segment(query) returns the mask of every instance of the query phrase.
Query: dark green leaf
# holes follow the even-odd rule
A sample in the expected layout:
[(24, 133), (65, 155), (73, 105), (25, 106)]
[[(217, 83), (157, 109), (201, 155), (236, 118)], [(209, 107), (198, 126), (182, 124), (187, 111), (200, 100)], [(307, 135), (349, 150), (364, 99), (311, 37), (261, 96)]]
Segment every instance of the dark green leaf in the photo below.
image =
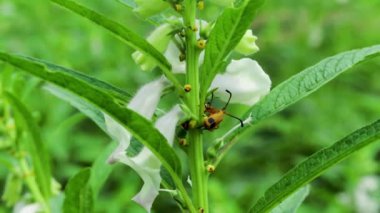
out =
[(130, 133), (151, 150), (154, 155), (161, 161), (163, 165), (173, 176), (174, 173), (181, 174), (180, 162), (178, 157), (174, 151), (169, 145), (163, 135), (154, 127), (152, 123), (137, 113), (119, 104), (116, 99), (105, 91), (96, 86), (80, 78), (76, 78), (67, 73), (54, 70), (47, 67), (45, 65), (24, 57), (14, 56), (4, 53), (0, 53), (0, 59), (22, 69), (23, 70), (33, 75), (66, 89), (87, 101), (109, 115), (124, 126)]
[(26, 59), (31, 61), (34, 62), (42, 64), (48, 68), (46, 69), (52, 70), (55, 72), (60, 72), (66, 75), (69, 75), (73, 77), (73, 78), (77, 78), (96, 87), (101, 90), (105, 91), (114, 97), (118, 99), (119, 99), (120, 103), (124, 103), (128, 101), (131, 97), (131, 95), (127, 93), (123, 90), (114, 86), (111, 85), (105, 82), (84, 74), (80, 72), (70, 69), (57, 65), (38, 59), (30, 57), (25, 57)]
[(6, 92), (5, 95), (7, 99), (11, 104), (12, 108), (15, 110), (17, 118), (22, 125), (24, 131), (25, 130), (31, 140), (31, 143), (27, 144), (28, 150), (31, 156), (34, 170), (36, 174), (36, 179), (41, 192), (45, 198), (49, 198), (51, 194), (51, 175), (50, 160), (46, 149), (41, 137), (39, 128), (31, 114), (24, 104), (23, 104), (14, 96), (10, 93)]
[(301, 188), (297, 191), (292, 194), (282, 202), (274, 208), (271, 212), (272, 213), (296, 213), (298, 208), (299, 208), (305, 199), (308, 195), (310, 190), (310, 186), (309, 185), (305, 185), (307, 186)]
[(204, 63), (201, 68), (201, 100), (204, 100), (208, 89), (212, 81), (223, 64), (226, 57), (239, 42), (251, 24), (258, 10), (264, 2), (264, 0), (249, 0), (244, 4), (243, 4), (238, 8), (229, 8), (224, 11), (222, 15), (218, 18), (214, 27), (210, 34), (209, 38), (206, 45)]
[(93, 212), (93, 193), (89, 183), (90, 178), (91, 174), (91, 168), (87, 168), (82, 170), (69, 180), (68, 184), (65, 189), (65, 197), (63, 205), (63, 213), (89, 213)]
[(315, 153), (290, 171), (276, 183), (266, 191), (264, 196), (258, 200), (256, 204), (251, 208), (251, 212), (259, 213), (263, 212), (267, 212), (289, 196), (298, 189), (310, 182), (331, 167), (335, 165), (353, 153), (375, 141), (380, 139), (380, 119), (372, 124), (364, 127), (354, 132), (330, 146)]

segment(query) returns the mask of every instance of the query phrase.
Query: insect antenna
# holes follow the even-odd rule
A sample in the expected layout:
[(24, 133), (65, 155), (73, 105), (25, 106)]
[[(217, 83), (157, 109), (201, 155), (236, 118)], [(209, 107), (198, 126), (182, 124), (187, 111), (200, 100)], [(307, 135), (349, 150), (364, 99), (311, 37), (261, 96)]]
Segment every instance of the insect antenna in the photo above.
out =
[(243, 123), (242, 119), (239, 118), (228, 113), (224, 113), (227, 115), (240, 121), (241, 127), (244, 127), (244, 123)]
[(226, 104), (222, 109), (223, 110), (225, 110), (227, 107), (232, 97), (232, 93), (228, 90), (224, 90), (228, 93), (229, 93), (229, 98)]

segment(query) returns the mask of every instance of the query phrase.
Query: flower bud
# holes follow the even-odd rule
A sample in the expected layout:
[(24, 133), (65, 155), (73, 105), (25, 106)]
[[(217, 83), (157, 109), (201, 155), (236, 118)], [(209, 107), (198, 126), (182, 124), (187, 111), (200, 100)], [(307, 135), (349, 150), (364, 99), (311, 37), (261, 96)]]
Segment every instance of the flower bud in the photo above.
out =
[(199, 39), (197, 42), (197, 47), (200, 49), (204, 49), (206, 45), (206, 41), (203, 39)]
[(186, 84), (184, 87), (185, 92), (190, 92), (191, 90), (191, 85), (190, 84)]
[[(147, 41), (155, 47), (158, 51), (163, 52), (165, 51), (171, 39), (171, 37), (170, 32), (173, 30), (171, 25), (166, 23), (155, 29), (149, 36), (148, 35)], [(132, 55), (133, 60), (140, 66), (143, 71), (150, 71), (154, 69), (157, 65), (155, 61), (150, 57), (146, 55), (139, 51), (135, 51)]]
[(234, 1), (236, 0), (214, 0), (210, 2), (214, 3), (213, 4), (223, 7), (233, 7)]
[(152, 16), (161, 12), (165, 10), (171, 6), (166, 2), (162, 0), (135, 0), (136, 5), (137, 3), (137, 8), (133, 11), (139, 14), (143, 17), (146, 18)]
[(234, 50), (239, 53), (245, 55), (245, 56), (253, 54), (259, 51), (259, 47), (257, 46), (255, 42), (257, 39), (257, 37), (256, 36), (252, 34), (252, 30), (247, 30), (245, 34), (238, 44), (235, 48)]
[(204, 8), (204, 2), (205, 1), (201, 0), (197, 2), (197, 7), (199, 10), (203, 10)]
[(207, 172), (211, 174), (215, 172), (215, 166), (210, 164), (208, 166), (207, 164), (206, 170), (207, 168)]

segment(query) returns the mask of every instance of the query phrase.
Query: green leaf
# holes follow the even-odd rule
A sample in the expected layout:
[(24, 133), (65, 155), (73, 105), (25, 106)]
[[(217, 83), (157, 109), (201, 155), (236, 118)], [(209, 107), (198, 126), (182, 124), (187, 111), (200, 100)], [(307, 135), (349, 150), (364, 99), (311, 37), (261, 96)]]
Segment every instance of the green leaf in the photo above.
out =
[(285, 200), (277, 206), (270, 212), (272, 213), (295, 213), (300, 206), (308, 195), (310, 191), (310, 187), (309, 185), (305, 185), (307, 186), (301, 188), (297, 191), (291, 195)]
[(68, 184), (65, 189), (65, 197), (63, 205), (63, 213), (88, 213), (93, 212), (93, 203), (94, 203), (92, 190), (90, 186), (89, 181), (91, 174), (91, 168), (87, 168), (82, 170), (69, 180)]
[(103, 113), (97, 108), (80, 97), (66, 90), (51, 84), (44, 86), (45, 89), (54, 95), (63, 100), (69, 103), (80, 111), (85, 115), (95, 122), (104, 132), (107, 132)]
[(9, 92), (5, 92), (5, 96), (10, 103), (13, 109), (16, 113), (15, 115), (17, 120), (20, 122), (23, 128), (27, 133), (30, 139), (30, 143), (27, 144), (28, 150), (31, 156), (32, 161), (34, 170), (36, 174), (36, 179), (41, 192), (45, 198), (49, 198), (51, 194), (51, 175), (50, 160), (46, 149), (41, 137), (39, 128), (31, 114), (24, 104)]
[(182, 86), (176, 78), (171, 71), (171, 65), (167, 60), (162, 53), (161, 53), (148, 42), (137, 34), (118, 23), (104, 16), (73, 1), (69, 0), (50, 0), (55, 3), (81, 16), (106, 29), (112, 33), (112, 34), (131, 47), (140, 51), (153, 59), (161, 69), (164, 74), (178, 89), (182, 90)]
[(291, 170), (286, 174), (276, 183), (270, 187), (251, 209), (251, 211), (256, 213), (267, 212), (279, 203), (284, 200), (291, 194), (317, 177), (327, 170), (355, 152), (377, 140), (380, 139), (380, 120), (379, 120), (354, 132), (330, 146), (317, 152)]
[(98, 194), (101, 188), (104, 184), (115, 166), (107, 163), (107, 160), (116, 147), (116, 143), (110, 143), (100, 154), (95, 161), (92, 166), (91, 171), (91, 175), (90, 182), (94, 197), (96, 197)]
[(172, 175), (176, 173), (181, 174), (181, 168), (179, 159), (174, 150), (170, 147), (165, 138), (153, 125), (152, 123), (137, 113), (118, 103), (118, 100), (97, 86), (80, 78), (76, 78), (69, 74), (60, 70), (50, 69), (53, 67), (48, 67), (29, 58), (19, 56), (15, 56), (0, 52), (0, 59), (13, 65), (31, 74), (70, 91), (70, 92), (74, 93), (106, 113), (125, 127), (130, 133), (151, 150), (154, 155), (161, 161), (163, 165)]
[(4, 189), (3, 194), (1, 198), (5, 203), (6, 206), (9, 207), (13, 206), (15, 204), (20, 200), (22, 192), (23, 180), (19, 175), (13, 173), (9, 173), (6, 180)]
[(254, 123), (255, 123), (276, 113), (310, 94), (342, 73), (357, 64), (378, 55), (380, 52), (380, 44), (366, 48), (353, 50), (341, 53), (331, 57), (326, 58), (315, 65), (308, 68), (293, 76), (276, 87), (270, 92), (270, 94), (263, 98), (260, 102), (253, 106), (248, 114), (251, 114)]
[(211, 32), (206, 46), (204, 62), (201, 68), (201, 100), (204, 100), (211, 82), (219, 71), (220, 67), (224, 64), (224, 59), (239, 42), (244, 35), (246, 31), (250, 26), (258, 10), (264, 2), (264, 0), (250, 0), (238, 8), (227, 8), (217, 20), (215, 25)]
[(64, 75), (68, 75), (72, 77), (72, 78), (76, 78), (85, 82), (97, 88), (107, 92), (107, 93), (111, 95), (115, 98), (122, 104), (126, 103), (131, 97), (131, 95), (121, 89), (111, 85), (105, 82), (84, 74), (80, 72), (70, 69), (57, 65), (38, 59), (30, 57), (22, 57), (33, 62), (44, 65), (47, 69), (52, 70), (63, 73)]
[[(246, 118), (244, 127), (242, 128), (238, 127), (234, 128), (222, 137), (220, 143), (210, 149), (210, 153), (214, 150), (218, 150), (216, 155), (218, 159), (213, 159), (214, 163), (217, 164), (228, 150), (237, 142), (236, 138), (240, 134), (246, 131), (253, 126), (248, 124), (254, 124), (270, 116), (279, 112), (292, 104), (309, 95), (345, 71), (362, 62), (366, 61), (380, 54), (380, 45), (376, 45), (368, 47), (345, 52), (329, 57), (289, 78), (276, 87), (266, 96), (249, 110), (247, 112), (244, 117)], [(219, 147), (222, 142), (223, 146)]]

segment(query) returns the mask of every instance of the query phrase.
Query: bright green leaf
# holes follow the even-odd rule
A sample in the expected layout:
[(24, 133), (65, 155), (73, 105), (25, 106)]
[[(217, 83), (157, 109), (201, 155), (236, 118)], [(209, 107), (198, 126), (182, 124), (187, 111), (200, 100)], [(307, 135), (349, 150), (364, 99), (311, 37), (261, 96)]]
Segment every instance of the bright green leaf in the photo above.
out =
[(49, 198), (51, 194), (51, 175), (50, 160), (46, 149), (41, 137), (39, 128), (31, 114), (24, 104), (9, 92), (5, 92), (5, 96), (11, 104), (12, 108), (16, 112), (15, 116), (22, 126), (29, 136), (31, 143), (27, 143), (28, 150), (31, 156), (32, 161), (34, 170), (36, 174), (36, 179), (41, 192), (45, 198)]
[(251, 212), (259, 213), (268, 211), (301, 187), (307, 184), (327, 170), (355, 152), (377, 140), (380, 139), (380, 119), (374, 123), (357, 130), (339, 141), (328, 147), (317, 152), (291, 170), (286, 174), (276, 183), (269, 188), (265, 193), (263, 197), (259, 199), (255, 205), (251, 208)]
[(244, 127), (242, 128), (238, 127), (234, 128), (225, 135), (223, 136), (221, 141), (224, 145), (220, 147), (220, 143), (210, 149), (210, 152), (216, 153), (217, 159), (213, 160), (217, 164), (228, 150), (236, 143), (238, 135), (246, 131), (253, 126), (249, 124), (254, 124), (274, 114), (279, 112), (292, 104), (309, 95), (345, 71), (357, 64), (366, 61), (376, 56), (380, 53), (380, 45), (376, 45), (360, 49), (358, 49), (345, 52), (329, 57), (289, 78), (276, 87), (266, 96), (249, 110), (247, 112), (244, 118), (246, 118)]
[(344, 52), (334, 56), (326, 58), (315, 65), (308, 68), (293, 76), (276, 87), (265, 97), (258, 103), (252, 107), (249, 113), (252, 117), (254, 123), (278, 112), (310, 94), (342, 73), (355, 65), (379, 54), (380, 52), (380, 45), (376, 45), (370, 47)]
[(223, 64), (226, 57), (239, 42), (244, 35), (247, 29), (249, 29), (252, 22), (258, 10), (264, 2), (264, 0), (249, 0), (238, 8), (229, 8), (224, 11), (222, 15), (218, 18), (214, 27), (210, 34), (209, 38), (206, 45), (204, 62), (201, 68), (201, 100), (204, 100), (208, 89), (212, 81)]
[(89, 213), (93, 212), (93, 203), (94, 203), (92, 190), (90, 186), (89, 181), (91, 174), (91, 168), (87, 168), (82, 170), (70, 179), (65, 189), (65, 197), (63, 205), (63, 213)]
[(22, 192), (23, 180), (19, 175), (13, 173), (9, 173), (6, 180), (3, 192), (1, 199), (5, 202), (5, 205), (9, 207), (14, 205), (15, 204), (20, 200)]

